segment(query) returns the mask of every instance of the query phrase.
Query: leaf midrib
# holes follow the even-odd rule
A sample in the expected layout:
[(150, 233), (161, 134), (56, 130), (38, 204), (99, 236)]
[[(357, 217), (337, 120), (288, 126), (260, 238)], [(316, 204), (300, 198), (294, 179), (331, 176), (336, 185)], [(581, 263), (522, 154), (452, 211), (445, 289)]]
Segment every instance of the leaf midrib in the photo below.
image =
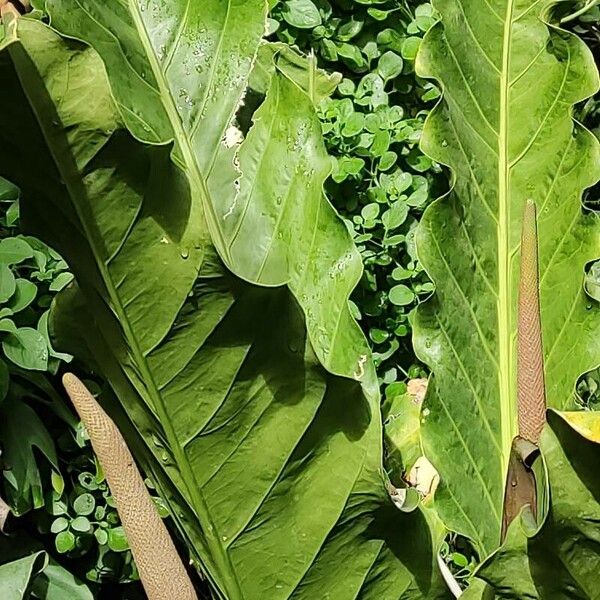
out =
[(511, 336), (512, 329), (511, 308), (511, 290), (510, 211), (510, 179), (511, 171), (509, 149), (510, 70), (512, 45), (512, 29), (514, 10), (514, 0), (508, 0), (504, 24), (502, 62), (500, 73), (499, 129), (498, 140), (498, 216), (497, 233), (498, 255), (498, 301), (499, 367), (499, 391), (502, 452), (501, 457), (503, 474), (507, 472), (509, 454), (512, 441), (516, 434), (516, 398), (514, 397), (512, 381), (514, 354)]
[[(242, 600), (243, 596), (228, 555), (221, 544), (207, 506), (201, 494), (189, 462), (178, 442), (174, 427), (169, 417), (162, 397), (136, 337), (105, 260), (102, 255), (101, 247), (82, 207), (88, 195), (81, 181), (81, 176), (67, 139), (59, 139), (57, 130), (49, 128), (47, 123), (61, 120), (51, 100), (30, 95), (31, 90), (41, 89), (46, 90), (45, 84), (25, 49), (18, 41), (18, 35), (16, 31), (9, 50), (14, 63), (21, 65), (16, 71), (36, 117), (50, 154), (63, 178), (64, 183), (76, 214), (85, 235), (116, 315), (121, 325), (134, 359), (139, 366), (140, 372), (153, 405), (161, 421), (169, 445), (187, 488), (194, 510), (201, 520), (208, 548), (212, 551), (212, 556), (222, 578), (228, 583), (227, 590), (233, 600)], [(50, 119), (43, 115), (46, 110), (50, 112)], [(40, 80), (27, 84), (28, 79)]]
[(163, 71), (155, 55), (140, 13), (138, 4), (133, 0), (127, 0), (134, 24), (158, 87), (159, 94), (168, 119), (171, 126), (176, 147), (181, 152), (182, 166), (190, 180), (190, 189), (193, 195), (196, 189), (200, 190), (201, 202), (215, 246), (225, 263), (231, 264), (229, 252), (220, 227), (218, 225), (218, 218), (212, 204), (206, 183), (200, 171), (189, 139), (185, 131)]
[[(192, 193), (196, 185), (202, 195), (204, 212), (213, 235), (217, 237), (216, 245), (219, 251), (227, 254), (223, 258), (228, 264), (228, 251), (220, 229), (217, 225), (217, 217), (209, 195), (207, 187), (196, 163), (190, 141), (186, 135), (167, 82), (155, 55), (136, 2), (128, 0), (131, 15), (159, 89), (161, 98), (184, 162), (190, 181)], [(213, 554), (213, 558), (226, 585), (226, 591), (232, 600), (243, 600), (243, 594), (229, 555), (221, 542), (209, 510), (201, 492), (190, 464), (176, 437), (174, 428), (169, 418), (161, 396), (148, 368), (143, 353), (139, 353), (144, 369), (149, 376), (156, 399), (164, 412), (164, 423), (168, 428), (167, 437), (173, 448), (175, 459), (182, 471), (183, 478), (198, 515), (203, 523), (203, 528), (207, 543)]]

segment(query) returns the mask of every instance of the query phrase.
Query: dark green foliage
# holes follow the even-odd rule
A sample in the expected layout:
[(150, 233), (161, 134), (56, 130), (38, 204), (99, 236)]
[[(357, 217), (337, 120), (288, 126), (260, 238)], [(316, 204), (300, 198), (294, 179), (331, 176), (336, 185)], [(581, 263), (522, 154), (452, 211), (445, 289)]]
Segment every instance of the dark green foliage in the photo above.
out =
[(0, 305), (0, 334), (2, 338), (2, 354), (0, 358), (0, 441), (3, 476), (0, 494), (10, 505), (15, 515), (23, 515), (15, 524), (39, 533), (49, 552), (68, 557), (72, 572), (91, 581), (127, 582), (137, 579), (137, 572), (108, 489), (87, 437), (55, 385), (54, 377), (63, 363), (72, 360), (69, 355), (58, 353), (53, 349), (48, 336), (48, 311), (54, 295), (70, 283), (72, 276), (61, 257), (38, 239), (22, 235), (19, 228), (19, 189), (0, 177), (0, 289), (5, 292)]
[(415, 56), (424, 32), (435, 22), (430, 3), (345, 1), (333, 3), (305, 0), (278, 2), (272, 10), (272, 28), (277, 38), (308, 53), (315, 52), (323, 68), (343, 74), (334, 97), (323, 101), (319, 110), (328, 150), (333, 159), (333, 172), (327, 183), (327, 192), (346, 222), (363, 257), (365, 272), (360, 285), (353, 296), (355, 316), (359, 319), (374, 349), (380, 379), (388, 395), (404, 391), (402, 380), (424, 374), (414, 356), (410, 341), (410, 312), (434, 290), (417, 260), (414, 242), (414, 230), (424, 209), (430, 201), (441, 193), (445, 184), (439, 168), (420, 152), (418, 145), (425, 117), (440, 93), (434, 85), (417, 77), (414, 70)]
[(48, 375), (56, 373), (61, 361), (69, 361), (72, 357), (54, 351), (48, 337), (48, 308), (54, 293), (69, 283), (72, 277), (68, 271), (66, 263), (54, 252), (38, 240), (20, 235), (18, 229), (19, 209), (17, 188), (0, 177), (0, 335), (2, 342), (2, 352), (0, 356), (0, 439), (3, 469), (2, 494), (16, 515), (43, 506), (43, 485), (33, 448), (37, 449), (54, 471), (59, 468), (54, 443), (45, 423), (49, 413), (65, 427), (73, 427), (76, 421), (50, 383)]
[[(71, 360), (68, 356), (56, 353), (50, 344), (47, 325), (48, 310), (53, 295), (65, 287), (72, 279), (66, 264), (59, 255), (35, 238), (20, 235), (17, 228), (19, 215), (18, 194), (17, 188), (0, 177), (0, 200), (2, 204), (2, 215), (0, 219), (0, 324), (3, 354), (11, 365), (30, 370), (56, 372), (61, 360)], [(7, 362), (3, 359), (1, 371), (7, 371)]]
[(43, 510), (35, 511), (31, 518), (35, 523), (38, 531), (44, 535), (58, 553), (66, 556), (74, 572), (90, 581), (111, 581), (123, 583), (138, 579), (137, 572), (112, 499), (101, 469), (93, 453), (85, 431), (78, 425), (76, 432), (64, 431), (57, 442), (59, 456), (61, 463), (61, 474), (52, 473), (52, 489), (47, 491)]

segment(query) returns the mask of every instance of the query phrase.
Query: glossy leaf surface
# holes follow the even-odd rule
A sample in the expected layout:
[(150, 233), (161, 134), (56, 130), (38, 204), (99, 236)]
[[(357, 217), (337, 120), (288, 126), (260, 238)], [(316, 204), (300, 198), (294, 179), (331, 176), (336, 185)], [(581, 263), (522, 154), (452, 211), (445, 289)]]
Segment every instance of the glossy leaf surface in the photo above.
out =
[(420, 307), (415, 324), (415, 343), (418, 354), (432, 369), (433, 377), (424, 406), (423, 438), (426, 452), (441, 474), (442, 484), (437, 493), (437, 506), (447, 526), (471, 537), (483, 557), (499, 544), (504, 482), (511, 441), (517, 433), (516, 337), (520, 231), (523, 211), (528, 198), (537, 204), (540, 265), (540, 287), (547, 400), (551, 407), (562, 409), (572, 406), (577, 377), (596, 366), (600, 352), (600, 309), (583, 288), (586, 264), (598, 256), (600, 228), (597, 215), (582, 212), (581, 194), (600, 177), (600, 154), (597, 140), (570, 117), (573, 105), (596, 91), (599, 77), (590, 52), (578, 37), (543, 23), (551, 2), (543, 0), (437, 0), (434, 4), (442, 19), (426, 36), (416, 65), (421, 75), (439, 80), (444, 90), (443, 100), (428, 118), (421, 145), (432, 158), (452, 168), (454, 186), (450, 195), (435, 202), (425, 213), (417, 238), (418, 255), (437, 286), (434, 298)]
[(598, 413), (559, 413), (549, 412), (549, 423), (542, 435), (541, 446), (546, 464), (551, 492), (550, 511), (539, 531), (533, 535), (521, 519), (515, 520), (509, 531), (506, 543), (477, 571), (477, 576), (488, 583), (493, 590), (496, 598), (510, 600), (550, 600), (556, 598), (590, 599), (599, 597), (600, 547), (600, 484), (594, 467), (600, 459), (600, 419)]
[[(310, 339), (321, 362), (332, 372), (342, 375), (367, 373), (371, 394), (378, 394), (365, 341), (349, 313), (346, 298), (359, 280), (362, 269), (359, 254), (351, 243), (345, 227), (322, 194), (322, 183), (330, 169), (330, 162), (320, 142), (320, 125), (315, 114), (308, 118), (296, 107), (305, 102), (287, 79), (274, 78), (266, 102), (259, 109), (252, 130), (240, 148), (242, 135), (233, 119), (247, 92), (247, 83), (257, 57), (260, 40), (264, 32), (267, 6), (265, 0), (212, 0), (199, 3), (143, 0), (118, 3), (109, 12), (101, 0), (84, 0), (74, 3), (63, 0), (48, 0), (47, 7), (53, 24), (61, 33), (85, 40), (99, 52), (108, 72), (110, 84), (121, 115), (134, 136), (146, 142), (174, 142), (173, 159), (185, 172), (192, 201), (202, 206), (212, 241), (224, 264), (245, 281), (271, 286), (288, 284), (307, 318)], [(316, 72), (305, 69), (304, 83), (311, 98), (319, 97)], [(255, 243), (246, 243), (250, 235)]]
[[(142, 145), (130, 135), (112, 101), (101, 58), (92, 48), (63, 40), (44, 25), (22, 18), (11, 30), (10, 44), (2, 56), (1, 78), (13, 97), (3, 97), (2, 163), (21, 184), (28, 201), (23, 211), (31, 227), (61, 252), (71, 266), (78, 283), (63, 290), (53, 312), (53, 329), (79, 357), (90, 355), (109, 380), (132, 423), (132, 446), (139, 436), (138, 456), (152, 473), (197, 561), (201, 561), (217, 595), (229, 599), (278, 598), (434, 598), (446, 595), (436, 584), (430, 534), (421, 514), (402, 514), (390, 503), (381, 475), (381, 425), (378, 396), (372, 393), (372, 365), (356, 324), (343, 320), (354, 271), (340, 268), (330, 292), (333, 296), (327, 320), (341, 331), (336, 343), (348, 334), (359, 340), (343, 366), (345, 379), (326, 372), (309, 339), (308, 318), (288, 288), (256, 287), (229, 272), (217, 256), (204, 216), (206, 203), (194, 193), (194, 179), (167, 146)], [(320, 160), (311, 98), (278, 70), (253, 131), (268, 135), (258, 119), (305, 119), (307, 146), (316, 152), (303, 160)], [(30, 180), (22, 158), (24, 152), (41, 165), (45, 179)], [(307, 178), (306, 203), (323, 202), (321, 187)], [(340, 223), (335, 243), (347, 242), (347, 251), (354, 252)], [(268, 162), (269, 143), (261, 146)], [(335, 224), (324, 222), (323, 226), (335, 232)], [(306, 252), (293, 246), (285, 252)], [(329, 207), (323, 213), (337, 219)]]

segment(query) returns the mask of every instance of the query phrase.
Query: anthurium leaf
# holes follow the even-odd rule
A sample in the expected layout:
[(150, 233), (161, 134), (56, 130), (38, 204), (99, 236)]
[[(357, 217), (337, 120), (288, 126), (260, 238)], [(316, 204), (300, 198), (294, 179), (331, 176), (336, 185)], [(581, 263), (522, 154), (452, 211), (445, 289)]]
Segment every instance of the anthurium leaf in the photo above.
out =
[[(155, 481), (187, 543), (195, 564), (201, 564), (216, 593), (229, 599), (376, 598), (435, 598), (447, 596), (435, 575), (432, 533), (420, 512), (402, 513), (392, 504), (382, 478), (382, 431), (378, 397), (369, 378), (373, 369), (364, 340), (345, 318), (354, 272), (344, 270), (344, 256), (331, 255), (336, 247), (354, 253), (330, 222), (321, 224), (337, 236), (322, 252), (335, 261), (338, 283), (327, 319), (340, 329), (330, 353), (347, 336), (358, 341), (352, 354), (343, 355), (344, 378), (324, 370), (308, 337), (307, 317), (287, 287), (254, 286), (226, 269), (217, 255), (205, 214), (206, 201), (197, 195), (193, 177), (167, 146), (142, 145), (130, 135), (114, 106), (100, 56), (89, 46), (62, 39), (44, 24), (22, 17), (13, 27), (7, 51), (0, 58), (0, 76), (8, 93), (1, 96), (0, 159), (23, 188), (25, 222), (66, 258), (78, 281), (61, 291), (53, 309), (51, 330), (82, 358), (90, 355), (107, 377), (129, 419), (131, 445)], [(305, 113), (305, 143), (319, 152), (307, 156), (306, 203), (311, 203), (320, 156), (310, 97), (303, 97), (277, 70), (269, 92), (295, 99), (298, 113)], [(267, 97), (265, 115), (301, 123), (299, 117)], [(23, 152), (43, 166), (43, 184), (23, 169)], [(336, 214), (325, 204), (322, 212), (335, 220)], [(319, 273), (328, 283), (329, 270)]]
[(442, 20), (426, 35), (416, 64), (419, 74), (440, 80), (445, 96), (427, 121), (421, 146), (430, 157), (452, 168), (454, 184), (451, 194), (437, 201), (426, 211), (417, 234), (418, 255), (436, 285), (436, 297), (420, 306), (414, 324), (416, 350), (434, 373), (424, 406), (423, 441), (427, 455), (439, 470), (442, 483), (436, 496), (438, 509), (447, 526), (471, 537), (483, 557), (499, 544), (504, 485), (511, 442), (517, 433), (516, 376), (516, 317), (521, 219), (528, 198), (537, 203), (540, 264), (540, 287), (547, 398), (550, 406), (561, 410), (573, 405), (575, 383), (580, 375), (596, 366), (600, 355), (600, 308), (584, 291), (585, 266), (598, 256), (599, 217), (582, 211), (581, 192), (600, 177), (600, 150), (594, 136), (571, 119), (572, 106), (598, 89), (598, 73), (591, 54), (579, 38), (542, 22), (552, 2), (531, 0), (476, 3), (463, 0), (439, 0), (433, 3)]
[(278, 42), (263, 43), (260, 47), (249, 81), (249, 85), (252, 90), (265, 94), (269, 89), (272, 77), (276, 68), (286, 75), (288, 79), (294, 82), (314, 100), (319, 101), (331, 95), (335, 90), (341, 79), (341, 73), (333, 73), (319, 69), (307, 69), (307, 59), (291, 48), (286, 44)]
[(58, 464), (53, 441), (43, 423), (32, 408), (22, 400), (13, 398), (9, 395), (0, 406), (0, 438), (3, 454), (5, 498), (17, 516), (33, 508), (38, 508), (44, 505), (42, 484), (36, 461), (35, 449), (58, 471)]
[[(347, 296), (359, 281), (363, 265), (345, 227), (323, 195), (322, 185), (332, 165), (320, 140), (320, 124), (316, 115), (299, 109), (319, 100), (327, 90), (327, 78), (319, 75), (313, 62), (307, 69), (293, 52), (267, 48), (278, 60), (280, 77), (266, 77), (267, 97), (255, 115), (254, 123), (244, 143), (233, 119), (246, 90), (246, 85), (256, 61), (260, 38), (264, 31), (265, 0), (212, 0), (197, 6), (178, 1), (166, 7), (154, 0), (120, 4), (116, 20), (100, 0), (90, 0), (74, 5), (64, 0), (48, 0), (47, 9), (57, 30), (89, 42), (102, 56), (121, 115), (135, 136), (149, 142), (175, 140), (174, 160), (185, 171), (192, 198), (201, 201), (212, 241), (225, 265), (244, 280), (263, 285), (288, 285), (306, 314), (310, 339), (322, 363), (335, 374), (364, 376), (373, 394), (377, 394), (374, 370), (365, 358), (369, 350), (347, 307)], [(178, 23), (177, 35), (165, 40), (164, 23)], [(308, 10), (312, 2), (295, 2)], [(340, 324), (330, 318), (331, 314), (339, 315)], [(131, 88), (139, 89), (140, 102)], [(269, 58), (261, 57), (263, 70)]]
[(100, 0), (88, 0), (74, 4), (67, 0), (49, 0), (45, 5), (54, 26), (63, 33), (85, 41), (100, 50), (119, 109), (130, 131), (139, 139), (150, 142), (174, 142), (174, 159), (187, 174), (192, 196), (202, 201), (215, 246), (227, 263), (227, 252), (211, 200), (207, 193), (207, 183), (214, 170), (219, 185), (231, 175), (228, 185), (232, 186), (237, 174), (231, 157), (227, 156), (221, 161), (216, 161), (226, 148), (222, 140), (229, 145), (237, 140), (231, 121), (242, 99), (265, 26), (267, 3), (263, 0), (212, 0), (200, 3), (190, 3), (179, 0), (165, 4), (155, 0), (144, 0), (120, 3), (107, 13), (105, 3)]
[(556, 598), (578, 598), (585, 599), (598, 597), (600, 565), (600, 482), (594, 467), (600, 459), (600, 415), (596, 413), (579, 413), (572, 423), (570, 413), (557, 413), (550, 411), (540, 444), (547, 469), (550, 489), (550, 511), (538, 532), (532, 535), (520, 519), (516, 519), (510, 528), (505, 544), (478, 569), (477, 576), (486, 582), (495, 592), (495, 598), (510, 600), (550, 600)]
[[(374, 371), (365, 358), (370, 354), (365, 340), (350, 313), (347, 298), (361, 276), (362, 266), (360, 256), (351, 242), (347, 229), (323, 194), (322, 185), (332, 166), (321, 140), (320, 124), (311, 106), (318, 96), (309, 97), (291, 80), (282, 75), (273, 77), (264, 102), (255, 114), (253, 125), (239, 150), (239, 163), (242, 174), (239, 193), (228, 199), (221, 197), (217, 200), (223, 224), (223, 234), (233, 270), (245, 280), (271, 286), (287, 284), (305, 311), (311, 341), (325, 367), (336, 374), (364, 379), (372, 394), (377, 394)], [(311, 60), (305, 70), (314, 74), (311, 79), (317, 80), (315, 63)], [(332, 314), (339, 315), (339, 320), (329, 319)]]
[(385, 415), (384, 429), (385, 433), (386, 448), (388, 455), (387, 465), (392, 469), (396, 479), (405, 478), (411, 468), (422, 454), (420, 438), (421, 400), (417, 400), (414, 395), (407, 392), (392, 396), (387, 402), (388, 406)]

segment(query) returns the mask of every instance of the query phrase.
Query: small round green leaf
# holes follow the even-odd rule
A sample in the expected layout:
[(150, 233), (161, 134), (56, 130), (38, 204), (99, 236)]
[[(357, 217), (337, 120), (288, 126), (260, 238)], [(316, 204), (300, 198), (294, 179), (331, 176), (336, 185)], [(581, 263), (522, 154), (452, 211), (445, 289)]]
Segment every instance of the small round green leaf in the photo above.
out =
[(170, 511), (168, 506), (162, 498), (157, 496), (152, 496), (152, 500), (154, 503), (161, 518), (166, 518), (170, 515)]
[(390, 209), (386, 211), (382, 217), (382, 222), (387, 230), (391, 230), (398, 227), (406, 221), (408, 214), (408, 205), (400, 199), (391, 205)]
[(398, 306), (404, 306), (410, 304), (414, 301), (415, 297), (414, 292), (410, 288), (402, 284), (400, 284), (393, 287), (389, 292), (388, 296), (391, 303)]
[(51, 481), (52, 487), (57, 494), (61, 496), (64, 490), (65, 484), (64, 480), (61, 474), (55, 471), (52, 471), (51, 476)]
[(75, 546), (75, 536), (69, 531), (62, 531), (55, 537), (55, 544), (56, 548), (59, 553), (63, 554), (72, 550)]
[(402, 55), (404, 59), (411, 60), (415, 60), (419, 48), (422, 40), (420, 37), (410, 37), (403, 41), (402, 48)]
[(71, 528), (76, 531), (83, 533), (89, 532), (91, 530), (91, 526), (90, 522), (88, 518), (84, 516), (77, 516), (71, 523)]
[(462, 554), (458, 552), (453, 552), (450, 556), (451, 561), (456, 565), (462, 568), (464, 568), (468, 566), (469, 562), (467, 558)]
[(11, 182), (4, 178), (0, 176), (0, 201), (4, 202), (18, 199), (20, 194), (19, 193), (19, 188)]
[(365, 117), (363, 113), (357, 112), (353, 112), (348, 118), (345, 122), (343, 127), (342, 132), (345, 137), (353, 137), (360, 133), (364, 126)]
[(69, 525), (69, 520), (64, 517), (59, 517), (53, 521), (51, 525), (50, 530), (52, 533), (57, 534), (67, 529)]
[(380, 205), (376, 203), (370, 203), (362, 208), (361, 213), (363, 219), (368, 220), (373, 220), (377, 218), (379, 214), (380, 210)]
[(123, 528), (120, 526), (108, 530), (108, 545), (110, 549), (116, 552), (122, 552), (128, 550), (129, 546)]
[(99, 545), (106, 545), (108, 541), (108, 534), (105, 530), (101, 528), (97, 528), (94, 532), (94, 535)]
[(287, 0), (284, 5), (282, 16), (286, 22), (295, 27), (302, 29), (311, 29), (321, 24), (322, 22), (321, 16), (317, 7), (311, 0)]
[(392, 278), (397, 281), (400, 281), (412, 278), (412, 271), (402, 267), (396, 267), (392, 272)]
[(398, 157), (396, 153), (392, 151), (386, 151), (381, 157), (379, 164), (379, 169), (382, 171), (386, 171), (393, 167), (396, 163)]
[(369, 336), (375, 344), (380, 344), (385, 342), (389, 337), (389, 332), (378, 328), (373, 328), (369, 330)]
[(52, 291), (56, 291), (56, 292), (60, 291), (70, 283), (74, 278), (73, 274), (69, 272), (60, 272), (54, 279), (48, 288)]
[(53, 500), (50, 506), (47, 507), (47, 509), (53, 516), (63, 515), (67, 514), (68, 510), (66, 503), (60, 500)]
[(380, 58), (377, 67), (377, 71), (385, 81), (392, 79), (398, 76), (402, 71), (404, 63), (402, 57), (391, 51), (386, 51)]
[(586, 275), (585, 284), (585, 288), (588, 294), (593, 298), (598, 301), (600, 301), (600, 261), (596, 261), (598, 262), (593, 263), (591, 267)]
[(77, 514), (85, 516), (90, 515), (94, 511), (95, 507), (95, 500), (93, 496), (88, 493), (84, 493), (76, 498), (73, 504), (74, 509)]
[(83, 472), (78, 475), (78, 480), (81, 485), (86, 489), (92, 491), (98, 489), (98, 484), (95, 475), (89, 472)]

